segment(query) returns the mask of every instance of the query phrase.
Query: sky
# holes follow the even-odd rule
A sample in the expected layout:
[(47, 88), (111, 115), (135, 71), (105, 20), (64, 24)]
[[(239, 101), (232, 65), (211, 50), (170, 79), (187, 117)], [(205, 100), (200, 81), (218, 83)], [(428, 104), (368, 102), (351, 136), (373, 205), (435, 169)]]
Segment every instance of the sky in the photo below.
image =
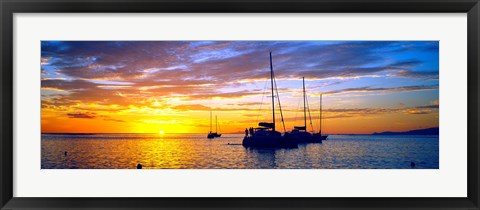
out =
[(439, 41), (41, 41), (41, 90), (42, 108), (41, 119), (42, 133), (208, 133), (210, 129), (210, 111), (218, 118), (219, 133), (243, 133), (246, 127), (256, 127), (259, 122), (272, 122), (269, 52), (272, 52), (272, 60), (278, 93), (275, 98), (277, 108), (279, 99), (285, 124), (285, 130), (280, 117), (280, 110), (275, 109), (277, 130), (290, 131), (295, 126), (304, 126), (302, 80), (304, 76), (308, 106), (307, 119), (307, 131), (319, 132), (320, 96), (322, 94), (322, 132), (332, 134), (364, 134), (387, 131), (405, 131), (439, 126)]

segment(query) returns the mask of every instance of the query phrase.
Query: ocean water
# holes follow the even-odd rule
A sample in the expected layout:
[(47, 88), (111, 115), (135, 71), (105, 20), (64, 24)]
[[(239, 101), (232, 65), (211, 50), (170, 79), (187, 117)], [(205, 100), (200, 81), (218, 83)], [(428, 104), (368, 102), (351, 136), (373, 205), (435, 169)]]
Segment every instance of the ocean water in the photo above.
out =
[(244, 134), (223, 134), (222, 137), (211, 140), (207, 139), (205, 134), (103, 134), (81, 135), (59, 134), (42, 134), (41, 145), (41, 169), (136, 169), (137, 164), (142, 164), (144, 169), (412, 169), (411, 162), (415, 163), (414, 169), (439, 169), (439, 136), (413, 136), (409, 135), (401, 136), (359, 135), (331, 135), (321, 144), (300, 144), (296, 149), (245, 149), (241, 144)]

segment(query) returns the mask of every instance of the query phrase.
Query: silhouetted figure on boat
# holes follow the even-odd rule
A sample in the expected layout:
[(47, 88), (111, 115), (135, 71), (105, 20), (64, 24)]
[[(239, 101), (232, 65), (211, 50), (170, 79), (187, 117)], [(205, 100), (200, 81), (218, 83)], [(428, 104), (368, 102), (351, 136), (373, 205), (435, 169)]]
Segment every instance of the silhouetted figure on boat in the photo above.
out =
[(253, 127), (250, 127), (249, 131), (251, 136), (255, 135), (254, 134), (254, 130)]
[(245, 130), (245, 136), (248, 136), (248, 132), (249, 134), (247, 127)]
[(137, 167), (137, 169), (142, 169), (143, 165), (142, 167), (142, 164), (138, 164)]

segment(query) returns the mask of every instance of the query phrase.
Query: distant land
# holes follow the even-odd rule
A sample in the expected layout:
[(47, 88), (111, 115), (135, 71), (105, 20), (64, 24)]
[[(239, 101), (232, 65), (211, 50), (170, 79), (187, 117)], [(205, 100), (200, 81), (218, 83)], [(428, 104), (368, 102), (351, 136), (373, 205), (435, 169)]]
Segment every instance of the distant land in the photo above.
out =
[(435, 127), (433, 128), (421, 129), (417, 130), (413, 130), (402, 132), (389, 132), (391, 131), (376, 133), (378, 132), (376, 132), (371, 135), (439, 135), (439, 127)]

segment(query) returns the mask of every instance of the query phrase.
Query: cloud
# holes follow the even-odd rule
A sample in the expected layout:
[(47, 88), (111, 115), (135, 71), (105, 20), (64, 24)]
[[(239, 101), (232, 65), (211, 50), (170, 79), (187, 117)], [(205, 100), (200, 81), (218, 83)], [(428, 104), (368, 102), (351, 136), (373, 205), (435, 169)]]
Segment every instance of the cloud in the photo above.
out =
[(49, 61), (53, 58), (51, 57), (42, 57), (41, 60), (41, 65), (46, 65), (50, 64)]
[(70, 118), (77, 118), (88, 119), (92, 119), (96, 118), (95, 113), (90, 112), (87, 112), (83, 113), (67, 113), (67, 116)]
[(106, 121), (121, 122), (127, 122), (123, 120), (114, 119), (108, 116), (102, 116), (102, 119)]
[(299, 41), (261, 42), (244, 42), (240, 41), (226, 42), (170, 42), (166, 41), (150, 42), (139, 41), (133, 42), (74, 42), (42, 42), (42, 56), (46, 58), (56, 58), (51, 60), (50, 66), (55, 66), (58, 72), (69, 77), (88, 79), (103, 78), (130, 80), (152, 78), (162, 78), (169, 80), (190, 77), (189, 80), (209, 77), (212, 82), (220, 83), (235, 80), (264, 78), (268, 72), (269, 64), (268, 49), (273, 51), (274, 68), (279, 78), (291, 78), (303, 76), (314, 78), (358, 77), (385, 71), (398, 70), (401, 72), (391, 75), (408, 76), (417, 76), (434, 74), (434, 72), (413, 71), (415, 67), (422, 65), (426, 61), (401, 59), (390, 63), (385, 63), (385, 58), (378, 52), (391, 53), (413, 45), (417, 51), (427, 44), (422, 42), (405, 44), (405, 42), (303, 42)]
[(418, 106), (415, 108), (424, 109), (438, 109), (439, 107), (438, 103), (437, 105), (430, 105), (422, 106)]
[(198, 104), (187, 104), (183, 105), (180, 105), (174, 106), (171, 108), (180, 111), (240, 111), (251, 110), (249, 109), (229, 108), (213, 107), (209, 107), (204, 105)]
[(82, 89), (89, 88), (93, 86), (93, 84), (82, 80), (77, 80), (67, 81), (63, 79), (42, 79), (41, 84), (42, 88), (45, 89), (53, 89), (65, 91), (65, 90), (69, 90)]
[(103, 115), (97, 115), (96, 113), (92, 112), (75, 112), (73, 113), (69, 113), (65, 114), (70, 118), (85, 119), (95, 119), (99, 118), (106, 121), (121, 122), (125, 122), (127, 121), (115, 119), (109, 116)]
[[(365, 83), (353, 87), (348, 83), (349, 79), (360, 80), (365, 77), (393, 77), (407, 80), (421, 78), (438, 78), (438, 69), (426, 69), (437, 65), (439, 60), (424, 58), (418, 55), (415, 60), (405, 54), (429, 53), (438, 55), (438, 42), (396, 42), (356, 41), (352, 42), (290, 41), (264, 41), (252, 42), (234, 41), (210, 42), (158, 41), (128, 41), (124, 42), (108, 41), (41, 41), (42, 96), (42, 108), (56, 110), (65, 110), (69, 107), (75, 107), (75, 111), (123, 111), (131, 105), (156, 107), (152, 100), (160, 101), (164, 107), (168, 105), (177, 110), (211, 110), (207, 105), (202, 105), (200, 101), (219, 99), (241, 99), (263, 95), (263, 90), (256, 85), (264, 82), (269, 76), (269, 50), (273, 55), (273, 64), (278, 82), (304, 77), (311, 81), (320, 81), (314, 88), (329, 89), (324, 94), (328, 95), (361, 92), (379, 92), (384, 93), (438, 90), (438, 84), (423, 85), (415, 83), (398, 83), (399, 87), (386, 87), (382, 85), (365, 86)], [(243, 107), (254, 106), (260, 104), (255, 102), (234, 103), (230, 102), (215, 110), (238, 110)], [(191, 105), (172, 105), (165, 99), (180, 98), (184, 101), (188, 100)], [(292, 89), (283, 89), (280, 94), (290, 94)], [(61, 96), (49, 92), (64, 92)], [(86, 104), (94, 104), (99, 106), (83, 106)]]
[(218, 93), (220, 92), (213, 93), (209, 93), (197, 94), (189, 95), (188, 98), (195, 99), (203, 99), (222, 98), (240, 98), (249, 96), (262, 95), (262, 92), (254, 92), (245, 90), (241, 90), (241, 91), (228, 92)]
[(237, 103), (229, 104), (227, 105), (242, 106), (257, 106), (263, 104), (259, 102), (244, 102), (242, 103)]
[(428, 114), (436, 112), (438, 113), (439, 105), (437, 104), (433, 104), (435, 105), (431, 105), (417, 106), (413, 108), (407, 108), (401, 111), (404, 113), (417, 115), (424, 114)]
[(439, 75), (438, 71), (420, 71), (404, 70), (400, 70), (391, 75), (391, 76), (395, 77), (406, 78), (423, 78), (438, 79)]
[(412, 109), (408, 109), (403, 112), (410, 114), (416, 114), (414, 115), (421, 114), (429, 114), (432, 112), (427, 110)]
[(174, 109), (182, 111), (189, 111), (193, 110), (200, 111), (213, 110), (211, 109), (213, 108), (198, 104), (194, 104), (190, 105), (180, 105), (172, 107)]
[(402, 92), (423, 91), (432, 90), (436, 90), (438, 89), (438, 85), (424, 85), (420, 86), (404, 86), (388, 88), (383, 88), (367, 87), (369, 86), (364, 87), (352, 88), (348, 88), (337, 90), (325, 92), (322, 94), (326, 95), (341, 94), (347, 93), (362, 92), (380, 92), (387, 93)]
[(242, 114), (242, 116), (249, 117), (258, 117), (262, 114)]

